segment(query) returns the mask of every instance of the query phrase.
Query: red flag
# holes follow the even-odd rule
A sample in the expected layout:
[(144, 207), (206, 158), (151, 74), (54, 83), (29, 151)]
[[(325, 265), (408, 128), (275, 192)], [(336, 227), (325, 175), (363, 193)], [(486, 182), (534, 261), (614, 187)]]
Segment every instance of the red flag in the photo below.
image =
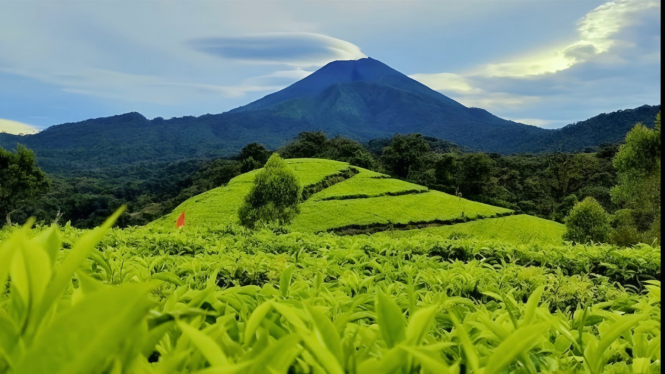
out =
[(185, 226), (185, 212), (183, 211), (180, 215), (176, 221), (176, 226), (179, 230), (180, 229)]

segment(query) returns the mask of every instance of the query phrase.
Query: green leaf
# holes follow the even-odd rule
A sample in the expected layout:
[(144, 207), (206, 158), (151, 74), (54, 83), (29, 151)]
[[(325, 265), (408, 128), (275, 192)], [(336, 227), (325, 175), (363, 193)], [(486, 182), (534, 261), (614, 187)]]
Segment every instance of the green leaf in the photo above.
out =
[(333, 353), (317, 340), (316, 336), (312, 333), (306, 333), (301, 335), (306, 347), (328, 373), (333, 374), (343, 374), (344, 370)]
[(152, 274), (152, 278), (155, 279), (164, 281), (175, 284), (175, 285), (179, 286), (183, 286), (184, 282), (176, 275), (170, 272), (166, 271), (163, 272)]
[(325, 315), (314, 308), (307, 305), (307, 309), (314, 324), (314, 332), (317, 338), (336, 358), (340, 365), (343, 365), (343, 359), (341, 339), (335, 326)]
[(146, 296), (154, 284), (149, 284), (134, 284), (108, 288), (86, 297), (72, 307), (56, 317), (52, 324), (42, 331), (16, 367), (16, 373), (45, 374), (84, 374), (99, 371), (104, 364), (127, 343), (127, 338), (144, 320), (152, 303)]
[(401, 310), (395, 302), (387, 296), (380, 292), (378, 292), (375, 304), (376, 304), (375, 309), (377, 317), (377, 321), (382, 336), (389, 349), (393, 347), (405, 340), (406, 335), (405, 328), (406, 322)]
[(479, 361), (477, 353), (471, 339), (463, 325), (459, 321), (454, 312), (454, 310), (449, 310), (449, 315), (454, 326), (457, 334), (462, 344), (462, 347), (466, 355), (467, 362), (475, 374), (479, 369)]
[(227, 357), (217, 343), (211, 338), (204, 333), (181, 321), (177, 321), (178, 326), (182, 332), (203, 354), (210, 364), (214, 367), (227, 365), (228, 361)]
[(35, 319), (40, 320), (60, 297), (70, 283), (73, 275), (101, 239), (124, 211), (126, 206), (122, 206), (110, 217), (105, 221), (103, 225), (93, 230), (81, 238), (74, 246), (57, 270), (52, 280), (49, 284), (39, 308), (36, 313)]
[(544, 286), (540, 286), (535, 290), (529, 298), (526, 305), (524, 317), (522, 321), (521, 326), (525, 326), (531, 324), (535, 316), (535, 312), (537, 308), (541, 298), (544, 291)]
[(416, 348), (409, 347), (405, 346), (400, 347), (405, 350), (417, 359), (421, 366), (423, 368), (427, 371), (436, 374), (445, 374), (450, 373), (449, 367), (446, 362), (439, 358), (434, 356), (429, 352), (426, 351), (424, 352)]
[(406, 344), (411, 345), (420, 345), (422, 341), (428, 332), (438, 311), (438, 304), (430, 307), (416, 311), (410, 319), (407, 327), (406, 336)]
[(34, 239), (45, 249), (49, 256), (51, 260), (51, 265), (54, 265), (56, 261), (58, 253), (62, 247), (62, 243), (59, 231), (55, 225), (50, 227), (50, 229), (45, 231)]
[(142, 347), (141, 352), (145, 357), (149, 357), (155, 350), (156, 345), (157, 345), (167, 331), (171, 329), (175, 324), (175, 320), (171, 320), (160, 324), (154, 327), (149, 330)]
[(283, 297), (287, 297), (291, 281), (294, 266), (288, 266), (282, 273), (280, 277), (280, 290)]
[(256, 370), (253, 372), (260, 372), (267, 368), (276, 373), (287, 373), (290, 366), (302, 350), (302, 348), (297, 347), (301, 339), (300, 335), (294, 334), (283, 337), (267, 347), (255, 361), (253, 366)]
[(272, 307), (272, 304), (269, 302), (265, 302), (257, 307), (253, 312), (247, 322), (245, 327), (244, 338), (245, 344), (249, 344), (251, 343), (260, 324)]
[(631, 315), (629, 316), (624, 316), (619, 320), (611, 325), (604, 333), (597, 346), (587, 357), (588, 364), (592, 373), (601, 372), (603, 361), (603, 355), (606, 349), (626, 331), (635, 325), (646, 316), (642, 315)]
[(18, 240), (19, 235), (23, 236), (23, 232), (19, 232), (8, 239), (0, 243), (0, 295), (5, 295), (6, 281), (9, 274), (12, 259), (17, 247), (16, 243)]
[(525, 326), (516, 330), (496, 348), (487, 362), (485, 369), (485, 374), (492, 374), (501, 372), (522, 354), (526, 354), (539, 340), (545, 338), (544, 333), (549, 328), (549, 324), (545, 323)]

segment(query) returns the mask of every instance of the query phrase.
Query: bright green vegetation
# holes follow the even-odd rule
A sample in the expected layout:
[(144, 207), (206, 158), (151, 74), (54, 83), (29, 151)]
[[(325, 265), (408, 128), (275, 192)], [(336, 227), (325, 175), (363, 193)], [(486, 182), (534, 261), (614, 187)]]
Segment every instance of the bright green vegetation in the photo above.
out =
[(268, 224), (275, 223), (281, 225), (288, 224), (298, 212), (298, 205), (302, 198), (303, 189), (295, 173), (278, 154), (273, 154), (262, 169), (255, 174), (252, 186), (238, 212), (241, 225), (253, 229), (258, 224)]
[(506, 242), (522, 244), (539, 243), (556, 245), (561, 244), (562, 237), (566, 231), (565, 226), (556, 222), (522, 214), (503, 217), (479, 220), (451, 225), (423, 228), (419, 230), (398, 230), (381, 232), (374, 235), (385, 235), (395, 238), (415, 236), (421, 236), (425, 234), (447, 238), (471, 238), (483, 240), (498, 240)]
[(510, 213), (510, 210), (471, 201), (436, 191), (431, 191), (426, 193), (395, 196), (384, 196), (372, 198), (344, 200), (312, 201), (301, 205), (301, 212), (294, 220), (291, 226), (295, 231), (317, 232), (350, 227), (355, 228), (361, 228), (378, 225), (406, 225), (416, 223), (439, 222), (447, 223), (465, 219), (475, 219)]
[(406, 238), (296, 233), (279, 234), (268, 230), (250, 231), (231, 224), (220, 229), (161, 233), (144, 228), (107, 231), (112, 219), (103, 228), (88, 232), (72, 228), (1, 229), (0, 238), (0, 373), (73, 373), (471, 373), (556, 372), (579, 373), (660, 373), (661, 319), (660, 282), (661, 268), (661, 248), (644, 245), (622, 249), (607, 245), (512, 244), (496, 240), (448, 239), (423, 233)]
[[(395, 225), (407, 225), (415, 223), (451, 223), (509, 214), (511, 210), (471, 201), (437, 191), (399, 195), (403, 192), (416, 191), (425, 191), (426, 188), (398, 180), (388, 179), (381, 174), (360, 168), (354, 168), (360, 172), (345, 180), (324, 189), (299, 205), (300, 213), (288, 227), (293, 231), (312, 232), (352, 229), (362, 229), (372, 227)], [(170, 214), (152, 223), (148, 227), (176, 230), (173, 222), (182, 211), (186, 212), (186, 229), (198, 229), (202, 227), (213, 227), (237, 222), (237, 212), (252, 184), (256, 171), (252, 171), (232, 179), (227, 186), (215, 189), (189, 199), (179, 206)], [(311, 186), (350, 168), (348, 164), (336, 161), (312, 159), (291, 159), (285, 161), (295, 172), (304, 187)], [(333, 196), (344, 196), (352, 191), (353, 186), (359, 186), (359, 196), (348, 195), (351, 199), (324, 200)], [(366, 195), (378, 197), (361, 198)], [(388, 196), (388, 192), (399, 196)]]
[(425, 187), (396, 179), (392, 179), (387, 176), (361, 168), (361, 172), (346, 180), (336, 184), (318, 193), (311, 197), (311, 201), (376, 197), (386, 195), (396, 195), (425, 192), (429, 190)]
[[(186, 228), (193, 227), (214, 226), (237, 222), (237, 213), (245, 197), (250, 190), (258, 169), (233, 178), (226, 186), (216, 188), (186, 200), (171, 213), (151, 223), (149, 227), (160, 227), (167, 230), (175, 228), (174, 223), (179, 214), (184, 211), (186, 215)], [(343, 170), (348, 169), (348, 164), (336, 161), (307, 159), (290, 159), (285, 161), (295, 172), (303, 186), (315, 184), (321, 181), (327, 176), (336, 174)]]

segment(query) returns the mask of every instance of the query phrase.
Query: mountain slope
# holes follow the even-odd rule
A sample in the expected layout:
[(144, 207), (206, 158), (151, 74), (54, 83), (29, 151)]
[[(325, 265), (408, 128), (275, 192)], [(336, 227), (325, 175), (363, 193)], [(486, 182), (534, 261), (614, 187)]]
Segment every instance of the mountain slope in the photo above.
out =
[(137, 113), (133, 113), (53, 126), (37, 134), (21, 136), (0, 133), (0, 147), (14, 149), (18, 141), (35, 151), (42, 167), (49, 171), (83, 169), (140, 162), (173, 161), (197, 158), (228, 156), (235, 154), (247, 143), (258, 142), (274, 150), (301, 132), (322, 130), (331, 136), (340, 135), (360, 141), (390, 137), (396, 133), (418, 133), (450, 141), (472, 149), (506, 154), (528, 152), (575, 151), (601, 144), (621, 141), (629, 129), (639, 120), (650, 126), (660, 106), (648, 106), (606, 114), (557, 130), (547, 130), (502, 119), (482, 109), (466, 107), (374, 59), (366, 58), (361, 60), (332, 62), (303, 79), (286, 88), (247, 105), (222, 114), (149, 120)]

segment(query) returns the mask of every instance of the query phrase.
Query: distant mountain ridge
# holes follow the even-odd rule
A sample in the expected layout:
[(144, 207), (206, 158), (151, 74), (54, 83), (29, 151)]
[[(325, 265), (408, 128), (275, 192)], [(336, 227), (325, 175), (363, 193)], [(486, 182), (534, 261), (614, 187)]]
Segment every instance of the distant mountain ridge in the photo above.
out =
[(274, 150), (301, 132), (322, 130), (330, 136), (340, 135), (360, 141), (389, 137), (397, 133), (417, 133), (442, 139), (476, 150), (506, 154), (534, 152), (575, 151), (591, 146), (621, 141), (629, 129), (638, 121), (652, 126), (660, 105), (648, 106), (605, 114), (553, 131), (502, 119), (482, 109), (469, 108), (374, 59), (332, 62), (290, 86), (256, 101), (222, 114), (148, 120), (138, 112), (53, 126), (37, 134), (23, 136), (0, 134), (0, 147), (11, 149), (19, 142), (34, 150), (44, 169), (73, 168), (82, 169), (140, 162), (171, 161), (234, 155), (249, 142), (258, 142)]

